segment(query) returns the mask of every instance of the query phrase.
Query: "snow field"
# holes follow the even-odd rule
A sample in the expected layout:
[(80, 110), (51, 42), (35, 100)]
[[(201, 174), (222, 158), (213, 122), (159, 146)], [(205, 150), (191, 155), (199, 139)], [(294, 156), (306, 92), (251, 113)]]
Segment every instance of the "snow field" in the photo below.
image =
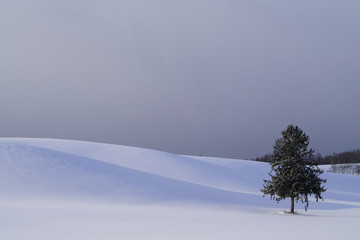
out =
[(358, 239), (356, 230), (359, 223), (360, 213), (359, 209), (337, 210), (315, 210), (308, 214), (295, 215), (281, 214), (273, 209), (249, 209), (243, 206), (225, 208), (214, 205), (161, 205), (95, 204), (86, 202), (41, 202), (22, 204), (14, 202), (0, 205), (1, 215), (0, 239), (109, 239), (215, 239), (296, 239)]
[(311, 239), (357, 239), (356, 229), (360, 222), (360, 177), (341, 174), (325, 173), (328, 191), (324, 194), (325, 202), (310, 202), (309, 212), (303, 212), (303, 204), (296, 204), (298, 215), (281, 214), (289, 208), (289, 201), (284, 201), (278, 204), (267, 197), (263, 198), (259, 190), (270, 169), (268, 164), (241, 160), (201, 157), (182, 156), (153, 150), (114, 145), (65, 140), (43, 139), (0, 139), (0, 239), (121, 239)]

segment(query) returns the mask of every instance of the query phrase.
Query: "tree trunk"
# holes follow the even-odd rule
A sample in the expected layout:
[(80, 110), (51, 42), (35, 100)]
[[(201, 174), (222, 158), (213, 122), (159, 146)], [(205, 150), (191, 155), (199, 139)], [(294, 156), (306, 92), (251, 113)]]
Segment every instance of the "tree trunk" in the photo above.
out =
[(294, 197), (291, 197), (291, 206), (290, 213), (294, 214)]

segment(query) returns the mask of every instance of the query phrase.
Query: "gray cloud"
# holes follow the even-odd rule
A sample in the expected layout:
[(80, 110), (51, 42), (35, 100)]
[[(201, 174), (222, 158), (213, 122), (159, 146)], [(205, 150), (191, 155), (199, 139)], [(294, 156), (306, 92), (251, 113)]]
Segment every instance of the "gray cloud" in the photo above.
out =
[(356, 110), (360, 101), (360, 70), (358, 66), (360, 55), (360, 4), (356, 1), (233, 1), (229, 0), (169, 1), (152, 0), (98, 1), (21, 1), (9, 0), (0, 2), (0, 90), (1, 136), (68, 138), (115, 143), (159, 149), (178, 153), (250, 158), (270, 152), (274, 141), (288, 124), (297, 124), (309, 134), (314, 148), (324, 154), (360, 147), (360, 113)]

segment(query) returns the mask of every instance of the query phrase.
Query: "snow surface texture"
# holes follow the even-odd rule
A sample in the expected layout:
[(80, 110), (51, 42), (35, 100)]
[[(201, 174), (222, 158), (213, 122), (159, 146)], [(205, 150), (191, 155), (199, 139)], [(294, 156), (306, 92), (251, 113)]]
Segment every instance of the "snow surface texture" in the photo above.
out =
[(357, 226), (360, 222), (360, 177), (341, 174), (325, 173), (327, 191), (324, 195), (325, 202), (311, 202), (309, 212), (305, 213), (302, 204), (297, 204), (299, 215), (280, 214), (289, 208), (288, 200), (278, 203), (263, 197), (259, 190), (262, 186), (263, 178), (268, 179), (269, 164), (242, 160), (201, 157), (182, 156), (153, 150), (122, 146), (78, 141), (45, 139), (0, 139), (0, 222), (0, 239), (235, 239), (244, 238), (258, 239), (271, 236), (282, 239), (313, 239), (317, 237), (321, 239), (355, 239)]

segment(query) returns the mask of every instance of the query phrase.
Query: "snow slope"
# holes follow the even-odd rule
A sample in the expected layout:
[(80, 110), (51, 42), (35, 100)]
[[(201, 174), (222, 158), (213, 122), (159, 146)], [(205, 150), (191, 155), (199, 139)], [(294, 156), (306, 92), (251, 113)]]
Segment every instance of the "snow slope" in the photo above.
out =
[[(223, 189), (240, 189), (243, 184), (240, 177), (231, 169), (182, 156), (151, 150), (130, 147), (61, 140), (3, 140), (0, 144), (1, 172), (2, 180), (0, 184), (0, 189), (4, 194), (9, 196), (52, 197), (78, 198), (83, 197), (94, 199), (100, 199), (131, 202), (136, 201), (200, 201), (237, 203), (244, 193), (237, 193)], [(248, 202), (251, 196), (243, 199)], [(242, 189), (250, 190), (245, 187)]]
[[(328, 229), (330, 224), (336, 225), (336, 229), (328, 230), (330, 240), (339, 235), (337, 231), (344, 235), (346, 228), (360, 223), (360, 177), (333, 173), (325, 173), (327, 191), (324, 195), (325, 202), (310, 202), (310, 213), (304, 213), (302, 204), (297, 204), (299, 214), (298, 217), (275, 214), (288, 208), (288, 200), (278, 204), (267, 197), (263, 198), (259, 190), (264, 178), (268, 178), (269, 164), (242, 160), (184, 156), (147, 149), (115, 145), (66, 140), (44, 139), (0, 139), (0, 190), (1, 194), (0, 207), (1, 214), (0, 239), (119, 239), (120, 234), (128, 239), (200, 239), (205, 238), (210, 239), (246, 237), (266, 237), (255, 230), (257, 224), (261, 223), (267, 226), (274, 220), (274, 224), (299, 224), (312, 216), (310, 223), (321, 220), (318, 229)], [(300, 234), (297, 239), (305, 239), (311, 235)], [(243, 231), (239, 231), (239, 223), (243, 224)], [(353, 235), (346, 233), (350, 239)]]

